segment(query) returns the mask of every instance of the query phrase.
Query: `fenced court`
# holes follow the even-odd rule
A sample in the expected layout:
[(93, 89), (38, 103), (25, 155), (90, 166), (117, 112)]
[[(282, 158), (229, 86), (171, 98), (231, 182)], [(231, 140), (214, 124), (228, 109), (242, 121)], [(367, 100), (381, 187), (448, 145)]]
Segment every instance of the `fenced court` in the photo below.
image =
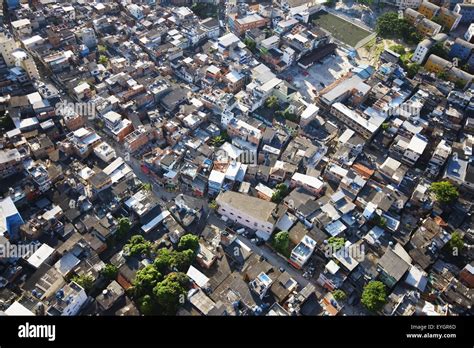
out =
[(334, 14), (325, 11), (321, 11), (311, 16), (311, 20), (325, 30), (331, 33), (334, 38), (355, 49), (361, 47), (371, 40), (376, 34), (365, 29), (358, 25), (354, 24), (343, 18)]

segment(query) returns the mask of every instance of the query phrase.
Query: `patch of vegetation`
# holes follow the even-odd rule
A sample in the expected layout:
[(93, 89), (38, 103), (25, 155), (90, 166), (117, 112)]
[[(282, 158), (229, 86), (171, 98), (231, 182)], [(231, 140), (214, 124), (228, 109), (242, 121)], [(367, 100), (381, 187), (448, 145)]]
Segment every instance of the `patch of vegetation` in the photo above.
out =
[(342, 301), (346, 299), (347, 297), (346, 293), (343, 290), (337, 289), (332, 294), (336, 301)]
[(108, 62), (108, 58), (104, 55), (100, 55), (98, 61), (99, 65), (100, 64), (106, 65)]
[(246, 38), (245, 38), (243, 42), (251, 52), (255, 54), (256, 52), (256, 42), (250, 39)]
[(160, 249), (158, 252), (154, 262), (155, 267), (159, 272), (164, 274), (175, 271), (176, 272), (183, 272), (187, 271), (189, 267), (195, 258), (195, 254), (193, 250), (186, 250), (180, 251), (165, 249)]
[(344, 247), (345, 243), (345, 239), (341, 237), (331, 237), (328, 239), (328, 243), (331, 248), (332, 251), (335, 252), (339, 250)]
[(382, 228), (385, 228), (387, 224), (387, 219), (377, 214), (374, 214), (371, 219), (372, 224), (378, 226)]
[(212, 138), (211, 137), (210, 144), (212, 146), (219, 147), (223, 145), (225, 142), (230, 140), (230, 138), (227, 132), (228, 131), (222, 131), (221, 134)]
[(458, 190), (451, 182), (447, 181), (441, 181), (439, 182), (435, 182), (431, 184), (430, 189), (435, 195), (437, 201), (443, 204), (450, 204), (458, 198), (459, 194)]
[(276, 185), (274, 192), (274, 193), (271, 198), (271, 201), (278, 204), (279, 203), (283, 200), (284, 197), (289, 193), (289, 189), (286, 185), (281, 183), (281, 184)]
[(370, 281), (364, 288), (362, 295), (361, 302), (369, 311), (374, 312), (381, 310), (387, 301), (387, 294), (385, 285), (379, 281)]
[(290, 256), (290, 244), (289, 233), (286, 231), (279, 231), (273, 238), (271, 243), (275, 250), (285, 256), (288, 257)]
[(73, 281), (82, 287), (87, 292), (91, 290), (93, 286), (94, 282), (94, 278), (90, 275), (86, 274), (81, 274), (83, 275), (77, 275), (73, 276), (71, 280)]
[(396, 53), (401, 55), (405, 53), (405, 47), (402, 45), (401, 45), (395, 44), (397, 45), (393, 45), (389, 47), (389, 49)]
[(441, 42), (437, 42), (436, 44), (431, 47), (429, 51), (428, 56), (432, 54), (433, 54), (447, 60), (449, 60), (449, 56), (448, 51), (444, 48), (444, 44)]
[(115, 265), (111, 264), (106, 264), (106, 265), (101, 271), (101, 275), (102, 275), (107, 279), (111, 280), (116, 279), (116, 278), (118, 274), (118, 269)]
[(290, 111), (290, 109), (289, 107), (282, 111), (280, 110), (275, 112), (276, 115), (279, 115), (283, 117), (287, 120), (294, 122), (298, 121), (298, 116)]
[(201, 19), (209, 18), (210, 17), (214, 18), (218, 18), (218, 6), (213, 4), (208, 3), (204, 3), (198, 2), (200, 3), (194, 3), (191, 7), (191, 9), (195, 14), (197, 16)]
[(454, 255), (454, 252), (459, 253), (464, 247), (464, 242), (462, 236), (462, 235), (459, 231), (455, 231), (451, 234), (451, 238), (448, 244), (449, 247), (453, 253)]
[(416, 30), (407, 20), (403, 18), (399, 18), (398, 13), (394, 12), (388, 12), (378, 17), (376, 25), (376, 31), (379, 36), (383, 38), (387, 38), (398, 39), (402, 38), (406, 43), (411, 44), (416, 44), (420, 42), (423, 38)]
[(177, 247), (181, 250), (192, 250), (196, 254), (199, 248), (199, 240), (198, 236), (191, 234), (186, 234), (181, 237)]
[(128, 243), (124, 246), (124, 250), (130, 255), (132, 256), (137, 255), (145, 255), (149, 256), (151, 254), (152, 250), (152, 243), (149, 241), (145, 240), (145, 238), (141, 235), (135, 235), (130, 238), (130, 239)]
[(212, 200), (209, 204), (209, 208), (213, 210), (217, 210), (218, 209), (218, 205), (216, 201), (217, 200)]

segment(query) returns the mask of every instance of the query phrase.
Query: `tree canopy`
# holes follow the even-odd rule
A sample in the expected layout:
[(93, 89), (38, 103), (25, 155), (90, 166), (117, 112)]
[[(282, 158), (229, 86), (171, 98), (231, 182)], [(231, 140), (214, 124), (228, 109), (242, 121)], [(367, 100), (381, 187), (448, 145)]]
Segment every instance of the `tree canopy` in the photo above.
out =
[(280, 203), (283, 199), (288, 193), (289, 191), (288, 187), (284, 184), (280, 184), (276, 185), (274, 192), (271, 198), (271, 201), (275, 203)]
[(464, 246), (464, 242), (461, 234), (459, 231), (455, 231), (451, 234), (451, 238), (448, 244), (451, 250), (454, 251), (458, 252), (462, 250)]
[(290, 243), (289, 234), (287, 231), (279, 231), (275, 236), (273, 240), (273, 246), (277, 251), (286, 256), (288, 255)]
[(151, 242), (146, 240), (143, 236), (139, 235), (135, 235), (130, 238), (130, 239), (128, 243), (124, 246), (124, 250), (128, 251), (129, 255), (133, 256), (136, 255), (140, 255), (144, 254), (149, 256), (152, 250), (152, 244)]
[(136, 273), (136, 276), (133, 282), (135, 296), (140, 296), (145, 294), (149, 294), (158, 282), (162, 280), (162, 276), (160, 272), (151, 264), (143, 268)]
[(180, 251), (164, 249), (160, 249), (154, 262), (155, 267), (161, 272), (164, 273), (170, 272), (176, 270), (183, 272), (187, 270), (193, 261), (195, 257), (193, 250), (187, 249), (189, 250)]
[(400, 18), (396, 12), (388, 12), (378, 17), (376, 25), (376, 31), (378, 35), (384, 38), (393, 38), (397, 39), (402, 38), (406, 42), (411, 44), (415, 44), (421, 41), (422, 37), (410, 23), (404, 18)]
[(186, 234), (180, 238), (180, 240), (178, 244), (178, 248), (181, 250), (192, 250), (193, 252), (197, 252), (199, 248), (199, 239), (196, 235), (190, 234)]
[(184, 273), (174, 272), (167, 275), (164, 280), (156, 284), (153, 290), (154, 295), (157, 303), (163, 311), (163, 314), (174, 314), (176, 311), (179, 305), (183, 303), (186, 298), (188, 283), (189, 285), (189, 279)]
[(447, 181), (442, 181), (438, 182), (431, 183), (430, 189), (435, 195), (437, 201), (443, 204), (447, 204), (451, 203), (458, 198), (459, 194), (458, 190), (451, 182)]
[(83, 274), (81, 275), (77, 275), (73, 277), (72, 276), (72, 281), (73, 281), (79, 285), (87, 291), (91, 290), (93, 286), (94, 282), (94, 280), (93, 276), (87, 274)]
[(387, 301), (387, 295), (385, 286), (382, 282), (378, 281), (370, 281), (364, 288), (362, 295), (361, 302), (369, 311), (376, 312), (380, 310), (384, 306)]
[(111, 264), (107, 264), (102, 270), (101, 273), (104, 277), (111, 280), (116, 278), (118, 273), (118, 269), (115, 265)]

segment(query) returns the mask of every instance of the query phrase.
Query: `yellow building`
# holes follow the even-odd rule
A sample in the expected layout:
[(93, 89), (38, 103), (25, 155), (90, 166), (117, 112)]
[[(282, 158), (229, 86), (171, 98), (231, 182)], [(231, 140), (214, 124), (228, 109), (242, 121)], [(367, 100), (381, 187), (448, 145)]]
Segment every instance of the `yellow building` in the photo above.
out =
[(417, 11), (429, 19), (431, 19), (437, 15), (440, 8), (440, 7), (434, 4), (427, 1), (423, 1)]
[(448, 61), (433, 54), (431, 54), (428, 59), (424, 66), (426, 70), (434, 73), (438, 74), (443, 71), (445, 71), (450, 68), (452, 64)]
[(474, 76), (456, 67), (454, 67), (452, 63), (438, 56), (431, 54), (426, 63), (424, 67), (426, 70), (438, 74), (445, 71), (446, 75), (446, 79), (453, 82), (461, 82), (464, 86), (469, 83), (471, 83), (474, 78)]

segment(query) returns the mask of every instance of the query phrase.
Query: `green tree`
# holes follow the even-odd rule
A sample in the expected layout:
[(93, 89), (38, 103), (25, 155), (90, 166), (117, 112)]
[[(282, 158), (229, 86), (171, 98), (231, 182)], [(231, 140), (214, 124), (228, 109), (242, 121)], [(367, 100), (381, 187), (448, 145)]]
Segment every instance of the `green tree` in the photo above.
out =
[(407, 72), (407, 76), (408, 78), (412, 78), (417, 74), (421, 67), (419, 64), (413, 63), (411, 64), (407, 64), (405, 68)]
[(145, 295), (139, 299), (138, 302), (138, 306), (141, 313), (145, 315), (150, 315), (155, 313), (156, 301), (155, 303), (154, 294), (153, 296), (149, 295)]
[(191, 250), (196, 253), (198, 251), (199, 247), (199, 239), (196, 235), (190, 234), (186, 234), (181, 237), (177, 247), (181, 250)]
[(133, 282), (135, 296), (141, 296), (146, 294), (150, 294), (158, 282), (162, 280), (162, 276), (160, 272), (156, 269), (154, 265), (147, 265), (147, 266), (138, 271)]
[(399, 18), (398, 13), (394, 12), (386, 12), (377, 19), (376, 27), (376, 31), (378, 35), (384, 38), (401, 38), (408, 43), (414, 44), (419, 42), (423, 38), (416, 30), (407, 20), (403, 18)]
[(99, 53), (103, 54), (104, 53), (108, 50), (107, 49), (106, 47), (102, 45), (98, 45), (97, 48)]
[(277, 97), (272, 95), (268, 98), (267, 99), (265, 103), (266, 107), (270, 108), (271, 109), (275, 109), (279, 106), (279, 102)]
[(122, 238), (126, 235), (127, 235), (130, 230), (131, 226), (131, 223), (129, 218), (127, 217), (122, 217), (118, 219), (118, 221), (117, 238)]
[(284, 184), (280, 184), (276, 185), (274, 192), (271, 198), (271, 201), (275, 203), (280, 203), (283, 199), (287, 195), (289, 191), (288, 187)]
[(437, 201), (443, 204), (447, 204), (451, 203), (458, 198), (459, 194), (457, 189), (451, 182), (447, 181), (442, 181), (438, 182), (431, 183), (430, 189), (435, 195)]
[(130, 238), (130, 239), (128, 243), (124, 246), (124, 250), (128, 251), (129, 255), (133, 256), (136, 255), (150, 255), (150, 254), (152, 250), (152, 244), (151, 242), (146, 240), (143, 236), (139, 235), (135, 235)]
[(337, 289), (332, 294), (336, 301), (342, 301), (346, 299), (347, 298), (346, 294), (343, 290)]
[(74, 275), (76, 276), (72, 277), (72, 281), (73, 281), (79, 285), (87, 291), (90, 291), (92, 288), (95, 280), (94, 280), (93, 276), (87, 274), (84, 274), (80, 275)]
[(362, 295), (361, 302), (369, 311), (375, 312), (380, 311), (387, 301), (387, 295), (385, 286), (382, 282), (378, 281), (370, 281), (364, 288)]
[(298, 120), (298, 116), (290, 111), (290, 108), (286, 108), (285, 110), (281, 111), (276, 111), (275, 114), (281, 115), (281, 116), (290, 121), (295, 122)]
[(195, 256), (193, 250), (175, 251), (177, 250), (160, 249), (154, 262), (156, 269), (163, 273), (167, 273), (175, 270), (182, 271), (186, 271), (194, 260)]
[(101, 270), (101, 274), (107, 279), (108, 279), (112, 280), (116, 278), (118, 274), (118, 269), (115, 265), (111, 264), (106, 264), (106, 266)]
[(250, 39), (246, 38), (245, 40), (244, 38), (244, 43), (251, 52), (255, 52), (256, 50), (256, 45), (255, 41), (254, 41)]
[(382, 130), (386, 131), (387, 130), (390, 128), (390, 123), (386, 122), (382, 123), (382, 127), (381, 125)]
[(345, 244), (345, 239), (341, 237), (333, 237), (335, 236), (328, 238), (328, 243), (331, 247), (332, 251), (335, 252), (342, 248)]
[(100, 64), (106, 65), (108, 61), (108, 58), (104, 55), (100, 55), (98, 61), (99, 65)]
[(446, 71), (442, 71), (438, 73), (437, 76), (438, 78), (443, 80), (447, 80), (448, 76), (448, 73)]
[(402, 45), (393, 45), (389, 47), (390, 49), (391, 50), (396, 53), (401, 55), (405, 53), (405, 47)]
[(374, 214), (371, 219), (372, 224), (376, 225), (382, 228), (386, 227), (387, 221), (387, 219), (386, 218), (381, 216), (377, 214)]
[(279, 231), (275, 236), (272, 243), (274, 248), (280, 253), (286, 256), (288, 256), (290, 243), (289, 234), (287, 231)]
[(164, 280), (158, 283), (153, 290), (157, 303), (165, 314), (171, 315), (176, 313), (177, 308), (178, 309), (179, 305), (184, 304), (186, 298), (187, 290), (189, 282), (187, 276), (182, 273), (171, 273), (166, 276)]
[(455, 231), (451, 234), (451, 238), (448, 244), (451, 250), (451, 251), (455, 252), (454, 251), (458, 252), (462, 250), (464, 246), (464, 242), (462, 236), (462, 235), (459, 231)]
[(151, 192), (153, 189), (153, 187), (151, 183), (143, 183), (141, 186), (144, 191)]
[(467, 83), (463, 80), (456, 80), (455, 83), (456, 88), (460, 89), (464, 89), (464, 88), (466, 84)]

